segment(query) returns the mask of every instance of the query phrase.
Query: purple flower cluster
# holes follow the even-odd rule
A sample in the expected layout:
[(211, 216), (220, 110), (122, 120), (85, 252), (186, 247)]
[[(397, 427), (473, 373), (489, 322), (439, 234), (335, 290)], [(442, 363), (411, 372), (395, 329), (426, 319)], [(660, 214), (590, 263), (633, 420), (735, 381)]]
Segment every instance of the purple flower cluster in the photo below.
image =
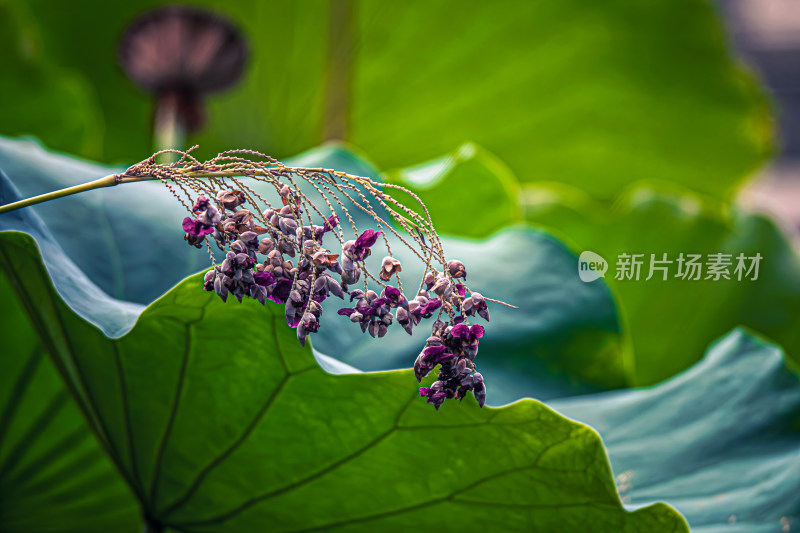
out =
[(373, 337), (383, 337), (386, 333), (394, 318), (391, 309), (398, 309), (398, 313), (409, 309), (409, 302), (396, 287), (386, 286), (380, 296), (372, 290), (363, 291), (358, 289), (350, 292), (351, 301), (357, 300), (354, 308), (343, 308), (338, 311), (338, 315), (348, 316), (352, 322), (360, 324), (362, 332), (368, 332)]
[[(322, 245), (324, 235), (338, 227), (338, 217), (334, 214), (326, 218), (321, 225), (300, 226), (297, 222), (302, 211), (300, 203), (286, 186), (280, 192), (284, 205), (280, 210), (269, 209), (263, 213), (264, 220), (268, 221), (268, 228), (256, 225), (252, 213), (240, 207), (245, 201), (244, 195), (238, 191), (221, 191), (215, 198), (222, 214), (203, 196), (197, 205), (206, 213), (215, 212), (214, 226), (203, 226), (199, 242), (212, 232), (219, 247), (227, 252), (225, 260), (205, 275), (204, 289), (215, 291), (224, 302), (231, 293), (241, 302), (246, 297), (254, 298), (264, 305), (269, 300), (284, 306), (287, 323), (297, 330), (298, 341), (304, 345), (308, 333), (318, 332), (323, 302), (331, 295), (343, 299), (347, 284), (358, 280), (360, 273), (354, 260), (360, 261), (368, 256), (380, 233), (369, 229), (354, 241), (348, 241), (343, 248), (349, 250), (343, 261), (347, 269), (338, 261), (339, 255), (329, 253)], [(375, 335), (383, 331), (377, 321), (383, 320), (391, 324), (391, 313), (377, 313), (378, 303), (373, 313), (373, 324), (366, 323), (365, 328)], [(399, 298), (388, 288), (384, 292), (399, 305)], [(362, 298), (364, 291), (353, 291), (350, 298)], [(331, 274), (338, 274), (343, 280), (338, 282)], [(267, 257), (259, 263), (258, 254)], [(202, 212), (198, 219), (204, 223)], [(259, 240), (259, 235), (270, 235)]]
[(480, 293), (472, 292), (470, 296), (463, 301), (462, 308), (464, 315), (468, 316), (473, 316), (476, 314), (480, 316), (487, 321), (489, 321), (489, 316), (488, 307), (485, 298)]
[[(424, 279), (425, 289), (420, 290), (415, 298), (410, 301), (395, 287), (387, 285), (380, 295), (373, 291), (354, 290), (350, 292), (351, 301), (355, 300), (355, 307), (339, 309), (338, 314), (349, 317), (351, 321), (359, 324), (363, 332), (367, 332), (374, 337), (384, 337), (394, 318), (410, 334), (423, 319), (430, 318), (438, 311), (439, 318), (446, 309), (451, 317), (450, 325), (437, 318), (433, 325), (433, 333), (414, 365), (415, 374), (419, 382), (439, 364), (440, 368), (438, 380), (429, 387), (419, 388), (421, 394), (438, 409), (447, 398), (463, 399), (467, 392), (472, 392), (482, 407), (485, 403), (486, 391), (482, 375), (476, 371), (474, 360), (477, 355), (479, 340), (484, 334), (484, 328), (479, 325), (467, 325), (467, 318), (477, 314), (488, 321), (489, 317), (485, 299), (479, 293), (473, 292), (466, 298), (466, 286), (454, 280), (466, 277), (466, 269), (460, 261), (450, 261), (447, 265), (448, 273), (428, 273)], [(382, 272), (399, 267), (399, 262), (383, 260)], [(343, 252), (344, 257), (352, 254), (355, 243), (351, 242)]]
[[(239, 302), (248, 297), (265, 305), (267, 300), (283, 305), (287, 324), (296, 329), (299, 342), (304, 346), (308, 334), (319, 331), (324, 301), (332, 295), (343, 300), (348, 292), (352, 306), (339, 309), (338, 314), (347, 317), (372, 337), (384, 337), (395, 319), (409, 335), (422, 320), (437, 316), (433, 324), (432, 333), (413, 367), (418, 381), (440, 366), (438, 380), (429, 387), (420, 387), (419, 392), (438, 410), (447, 398), (463, 399), (469, 390), (483, 407), (487, 392), (481, 374), (477, 372), (474, 361), (484, 329), (479, 325), (467, 325), (468, 318), (477, 315), (489, 321), (486, 299), (478, 293), (470, 291), (458, 279), (466, 279), (466, 269), (461, 261), (449, 260), (442, 273), (430, 268), (423, 281), (424, 286), (411, 301), (396, 286), (384, 285), (380, 294), (370, 289), (348, 289), (360, 279), (365, 260), (383, 232), (369, 228), (342, 245), (340, 254), (332, 254), (323, 247), (323, 238), (338, 226), (339, 220), (335, 213), (323, 220), (322, 225), (301, 225), (302, 203), (288, 186), (279, 189), (283, 207), (264, 211), (262, 220), (268, 227), (258, 226), (252, 212), (242, 206), (248, 201), (245, 194), (237, 190), (219, 191), (213, 202), (202, 195), (193, 207), (194, 219), (188, 217), (182, 222), (186, 241), (199, 248), (206, 237), (212, 234), (218, 246), (227, 253), (225, 259), (204, 277), (204, 289), (216, 292), (224, 302), (231, 293)], [(387, 282), (402, 270), (401, 262), (390, 256), (383, 259), (378, 277)], [(441, 321), (443, 313), (450, 318), (449, 323)]]
[(357, 283), (360, 280), (361, 270), (357, 263), (362, 261), (371, 254), (371, 248), (376, 242), (382, 232), (369, 229), (367, 229), (354, 240), (350, 240), (345, 242), (342, 247), (341, 262), (341, 270), (340, 274), (343, 283), (348, 285)]
[(221, 216), (217, 208), (212, 205), (207, 197), (200, 196), (193, 207), (192, 212), (196, 214), (196, 218), (187, 217), (183, 219), (182, 227), (185, 232), (184, 239), (191, 245), (200, 248), (206, 236), (215, 232), (214, 228), (221, 221)]
[(448, 325), (438, 319), (434, 324), (432, 334), (414, 364), (414, 371), (418, 381), (429, 374), (437, 364), (441, 367), (436, 381), (429, 387), (420, 387), (419, 393), (438, 410), (446, 399), (455, 398), (462, 400), (470, 390), (473, 393), (480, 406), (484, 405), (486, 398), (486, 390), (482, 375), (476, 371), (474, 360), (477, 354), (479, 340), (484, 334), (484, 328), (479, 325), (468, 326), (463, 323)]

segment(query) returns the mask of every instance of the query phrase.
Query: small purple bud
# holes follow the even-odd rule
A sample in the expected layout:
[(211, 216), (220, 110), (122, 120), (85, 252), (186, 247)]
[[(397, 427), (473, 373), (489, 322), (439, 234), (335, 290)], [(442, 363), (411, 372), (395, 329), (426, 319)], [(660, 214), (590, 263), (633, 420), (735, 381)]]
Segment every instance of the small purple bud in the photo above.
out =
[(359, 289), (356, 289), (350, 292), (350, 299), (351, 303), (354, 299), (361, 299), (365, 297), (364, 291), (363, 291)]
[(345, 272), (349, 272), (353, 271), (356, 267), (355, 263), (353, 262), (351, 258), (344, 254), (340, 256), (341, 267)]
[(243, 193), (237, 190), (230, 190), (228, 191), (221, 191), (217, 193), (216, 198), (217, 202), (227, 209), (232, 210), (245, 203), (246, 199)]
[(466, 279), (466, 271), (465, 267), (461, 261), (455, 260), (450, 260), (447, 264), (448, 269), (450, 274), (452, 278), (462, 278)]
[(473, 391), (473, 393), (481, 408), (484, 406), (486, 399), (486, 388), (483, 382), (481, 380), (480, 384), (475, 384)]
[(285, 317), (288, 325), (293, 328), (297, 327), (299, 320), (297, 316), (297, 312), (298, 310), (291, 299), (290, 299), (285, 302)]
[(442, 274), (437, 277), (436, 282), (428, 289), (431, 291), (440, 296), (444, 296), (447, 291), (451, 290), (451, 285), (450, 281), (447, 277)]
[(344, 299), (344, 293), (342, 289), (341, 284), (328, 275), (327, 278), (327, 283), (328, 283), (327, 287), (331, 294), (341, 299)]
[(265, 305), (267, 297), (267, 289), (261, 285), (255, 284), (250, 288), (250, 296), (258, 301), (263, 305)]
[(350, 285), (357, 283), (359, 281), (361, 272), (358, 266), (354, 266), (352, 271), (345, 270), (341, 275), (341, 279), (343, 283)]
[(438, 411), (441, 406), (446, 398), (446, 393), (442, 392), (438, 392), (431, 395), (428, 399), (428, 403), (433, 404), (437, 411)]
[(298, 226), (296, 221), (288, 217), (284, 217), (279, 220), (278, 226), (281, 231), (287, 235), (294, 235)]
[(339, 218), (336, 214), (332, 214), (327, 218), (325, 223), (324, 224), (324, 230), (325, 232), (330, 231), (337, 226), (339, 222)]
[(420, 354), (417, 358), (414, 365), (414, 370), (416, 379), (420, 382), (422, 378), (428, 375), (434, 366), (426, 362), (423, 354)]
[(315, 280), (313, 290), (314, 293), (328, 292), (328, 281), (330, 277), (326, 275), (321, 275)]
[(305, 345), (306, 338), (307, 334), (305, 328), (304, 328), (301, 323), (297, 328), (297, 338), (302, 347), (306, 346)]
[(193, 212), (197, 213), (202, 211), (207, 210), (210, 205), (210, 200), (206, 197), (201, 195), (198, 198), (192, 209)]
[(472, 313), (476, 313), (483, 318), (488, 322), (489, 318), (488, 306), (486, 302), (484, 297), (479, 293), (474, 292), (470, 295), (473, 303), (472, 309)]
[[(297, 290), (291, 290), (289, 294), (289, 299), (294, 305), (298, 307), (305, 303), (306, 298)], [(299, 281), (297, 285), (299, 286)]]
[(441, 346), (443, 343), (441, 337), (435, 335), (431, 335), (426, 341), (426, 347), (435, 346)]
[(254, 282), (261, 286), (270, 288), (274, 288), (277, 282), (276, 278), (273, 273), (265, 271), (255, 273), (257, 274), (253, 274)]
[(383, 258), (380, 272), (379, 273), (379, 277), (384, 281), (389, 281), (393, 275), (397, 272), (402, 272), (402, 267), (400, 261), (392, 257), (388, 256)]
[(253, 251), (257, 250), (259, 248), (258, 235), (255, 231), (247, 231), (240, 234), (240, 239), (242, 243), (246, 246), (248, 250)]
[(228, 288), (223, 282), (223, 278), (224, 274), (216, 277), (214, 281), (214, 288), (215, 292), (219, 295), (223, 302), (227, 301), (228, 292)]
[(422, 353), (429, 360), (434, 361), (438, 357), (443, 354), (447, 351), (447, 347), (440, 345), (434, 346), (429, 346), (424, 349)]
[(275, 245), (274, 241), (270, 238), (265, 238), (260, 241), (258, 248), (258, 252), (265, 255), (270, 253), (271, 251), (275, 249)]
[(247, 248), (245, 244), (240, 240), (236, 240), (230, 244), (231, 251), (237, 254), (247, 253)]
[(205, 274), (204, 279), (203, 290), (210, 291), (214, 290), (214, 284), (216, 273), (214, 270), (210, 270)]
[(378, 335), (379, 331), (379, 322), (374, 320), (369, 322), (368, 329), (368, 333), (374, 338)]
[(302, 325), (305, 330), (309, 332), (317, 332), (320, 326), (319, 322), (317, 318), (313, 313), (309, 312), (305, 312), (302, 316)]
[(413, 328), (413, 324), (410, 316), (407, 310), (401, 307), (397, 309), (396, 313), (396, 317), (398, 322), (404, 329), (411, 336)]

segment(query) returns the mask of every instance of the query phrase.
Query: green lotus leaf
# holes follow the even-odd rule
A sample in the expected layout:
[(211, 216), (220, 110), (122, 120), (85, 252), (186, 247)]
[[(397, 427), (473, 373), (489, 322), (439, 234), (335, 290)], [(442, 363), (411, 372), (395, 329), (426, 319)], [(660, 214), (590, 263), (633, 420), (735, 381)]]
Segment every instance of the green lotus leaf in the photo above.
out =
[(58, 328), (58, 323), (45, 324), (30, 320), (23, 307), (37, 304), (15, 296), (12, 279), (3, 274), (0, 278), (0, 336), (3, 340), (3, 348), (0, 352), (0, 530), (14, 533), (55, 532), (62, 533), (109, 532), (134, 533), (139, 516), (136, 501), (96, 438), (47, 355), (48, 338), (41, 334), (43, 329)]
[(689, 531), (681, 515), (662, 503), (629, 512), (622, 507), (600, 438), (591, 428), (564, 418), (535, 400), (523, 400), (501, 408), (479, 408), (473, 399), (446, 405), (437, 413), (419, 397), (411, 370), (333, 375), (321, 370), (309, 349), (298, 346), (279, 309), (251, 302), (222, 304), (214, 295), (200, 290), (201, 275), (190, 277), (144, 310), (132, 330), (118, 339), (109, 338), (79, 317), (61, 300), (50, 282), (33, 238), (19, 232), (0, 232), (0, 255), (6, 290), (2, 299), (35, 303), (26, 307), (26, 319), (41, 326), (36, 329), (92, 426), (115, 457), (152, 528), (167, 527), (181, 531), (280, 531), (402, 531), (422, 527), (451, 531), (466, 518), (472, 527), (506, 531)]

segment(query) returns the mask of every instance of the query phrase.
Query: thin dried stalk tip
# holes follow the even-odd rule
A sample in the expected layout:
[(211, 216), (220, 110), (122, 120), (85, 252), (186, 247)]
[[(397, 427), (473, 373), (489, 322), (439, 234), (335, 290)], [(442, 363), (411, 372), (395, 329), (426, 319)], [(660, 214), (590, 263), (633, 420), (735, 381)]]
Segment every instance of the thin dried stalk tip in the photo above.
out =
[[(328, 169), (289, 167), (264, 154), (250, 150), (230, 150), (202, 163), (190, 151), (165, 150), (129, 168), (120, 178), (122, 182), (159, 179), (190, 213), (182, 222), (186, 242), (199, 248), (211, 238), (226, 257), (205, 275), (204, 289), (216, 292), (224, 302), (231, 294), (239, 301), (249, 297), (265, 305), (267, 300), (283, 305), (288, 325), (296, 330), (298, 341), (304, 345), (308, 334), (320, 330), (323, 305), (332, 295), (347, 302), (336, 310), (373, 337), (383, 337), (395, 321), (409, 334), (425, 319), (434, 318), (430, 335), (413, 368), (419, 381), (439, 365), (438, 381), (418, 391), (438, 410), (446, 399), (462, 399), (471, 391), (481, 407), (486, 400), (486, 388), (474, 362), (485, 328), (468, 322), (477, 316), (489, 321), (488, 301), (497, 302), (469, 289), (465, 264), (457, 260), (448, 260), (427, 208), (415, 194), (403, 187)], [(400, 275), (404, 266), (392, 255), (391, 240), (408, 248), (424, 267), (417, 294), (409, 298), (403, 293)], [(424, 216), (383, 192), (387, 188), (396, 189), (413, 197)], [(373, 248), (382, 244), (387, 249), (376, 276), (368, 268)], [(358, 210), (375, 224), (371, 227), (359, 229), (352, 214)], [(168, 165), (156, 162), (163, 153), (178, 154), (179, 160)], [(338, 250), (328, 248), (335, 239)], [(397, 287), (387, 283), (396, 277)]]

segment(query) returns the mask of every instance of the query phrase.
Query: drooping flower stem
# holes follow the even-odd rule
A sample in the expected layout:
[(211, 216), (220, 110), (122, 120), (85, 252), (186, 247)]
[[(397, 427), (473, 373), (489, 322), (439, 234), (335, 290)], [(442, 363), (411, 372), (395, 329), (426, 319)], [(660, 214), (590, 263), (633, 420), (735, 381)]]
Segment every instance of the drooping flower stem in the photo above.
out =
[[(350, 302), (335, 312), (373, 337), (384, 337), (394, 321), (409, 334), (424, 320), (433, 319), (431, 333), (414, 365), (418, 381), (440, 366), (437, 382), (418, 390), (438, 410), (446, 399), (462, 399), (470, 391), (482, 407), (486, 399), (486, 386), (474, 362), (485, 328), (471, 322), (478, 318), (489, 321), (487, 301), (512, 306), (484, 296), (468, 287), (466, 266), (459, 260), (448, 258), (428, 210), (420, 198), (404, 187), (325, 168), (290, 167), (266, 155), (252, 150), (229, 150), (203, 163), (191, 155), (191, 151), (163, 150), (118, 174), (0, 207), (0, 214), (88, 190), (142, 181), (160, 181), (188, 212), (181, 225), (187, 244), (208, 250), (212, 269), (206, 272), (202, 289), (215, 292), (222, 300), (251, 298), (266, 306), (267, 300), (283, 306), (287, 324), (296, 330), (298, 341), (304, 345), (309, 334), (319, 331), (324, 309), (336, 298)], [(424, 267), (417, 292), (405, 294), (400, 274), (404, 267), (392, 252), (395, 245), (405, 246)], [(419, 204), (413, 210), (386, 192), (401, 191)], [(374, 250), (383, 247), (387, 253), (376, 272), (374, 259), (367, 261)], [(364, 217), (370, 227), (358, 229), (354, 214)], [(226, 255), (218, 265), (212, 243)], [(179, 156), (171, 163), (157, 162), (158, 156)], [(340, 254), (328, 249), (333, 239)]]

